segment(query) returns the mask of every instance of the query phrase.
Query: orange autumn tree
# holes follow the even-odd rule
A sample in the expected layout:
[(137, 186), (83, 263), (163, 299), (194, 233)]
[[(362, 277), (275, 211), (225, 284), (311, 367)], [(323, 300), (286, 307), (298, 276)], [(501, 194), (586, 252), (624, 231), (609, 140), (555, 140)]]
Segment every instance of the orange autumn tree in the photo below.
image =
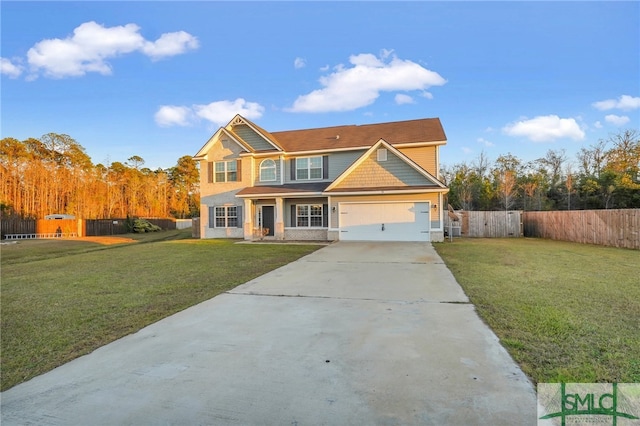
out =
[(63, 213), (86, 219), (119, 218), (130, 216), (153, 217), (193, 217), (199, 214), (199, 196), (197, 163), (189, 156), (181, 157), (174, 168), (153, 170), (144, 167), (144, 160), (138, 156), (132, 156), (124, 163), (116, 162), (106, 165), (100, 164), (94, 165), (83, 147), (69, 135), (49, 133), (38, 139), (32, 138), (22, 141), (12, 138), (3, 138), (0, 142), (0, 205), (4, 215), (12, 214), (24, 217), (41, 218), (50, 213)]

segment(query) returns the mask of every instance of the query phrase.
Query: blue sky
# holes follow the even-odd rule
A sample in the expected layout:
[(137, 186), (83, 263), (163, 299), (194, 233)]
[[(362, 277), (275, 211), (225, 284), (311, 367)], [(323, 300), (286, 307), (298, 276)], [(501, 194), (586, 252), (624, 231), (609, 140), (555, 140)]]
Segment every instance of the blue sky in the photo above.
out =
[(483, 151), (491, 159), (508, 152), (526, 161), (542, 157), (550, 149), (565, 149), (571, 160), (577, 151), (624, 129), (640, 129), (640, 2), (89, 2), (1, 2), (1, 137), (12, 137), (22, 140), (52, 132), (68, 134), (83, 146), (94, 163), (122, 162), (137, 154), (150, 169), (172, 167), (182, 155), (194, 155), (215, 131), (238, 112), (269, 131), (440, 117), (449, 142), (441, 151), (442, 165), (473, 161)]

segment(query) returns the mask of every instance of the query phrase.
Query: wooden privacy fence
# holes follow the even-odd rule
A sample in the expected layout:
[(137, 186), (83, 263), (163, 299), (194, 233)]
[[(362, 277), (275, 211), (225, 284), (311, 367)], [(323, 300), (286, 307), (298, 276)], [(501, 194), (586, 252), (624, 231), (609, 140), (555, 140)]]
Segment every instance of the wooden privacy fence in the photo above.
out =
[(14, 217), (3, 217), (0, 221), (0, 230), (1, 238), (4, 239), (6, 235), (25, 234), (36, 234), (36, 219), (25, 219)]
[(82, 229), (82, 222), (75, 219), (37, 219), (39, 220), (29, 219), (10, 218), (8, 219), (2, 219), (2, 239), (58, 238), (63, 237), (75, 237), (79, 235)]
[(610, 210), (581, 210), (561, 211), (525, 212), (523, 216), (524, 228), (524, 236), (533, 237), (576, 242), (634, 249), (640, 249), (640, 209), (612, 209)]
[[(111, 219), (88, 219), (84, 220), (84, 236), (99, 236), (125, 234), (129, 232), (126, 226), (126, 218), (113, 218)], [(176, 220), (169, 218), (143, 218), (146, 220), (164, 230), (176, 229)]]
[[(1, 226), (0, 230), (2, 240), (9, 237), (18, 239), (27, 238), (45, 238), (87, 236), (103, 236), (110, 235), (125, 234), (129, 232), (126, 226), (126, 219), (122, 218), (107, 219), (31, 219), (11, 218), (3, 218), (0, 222)], [(148, 218), (147, 220), (151, 223), (158, 226), (164, 230), (182, 229), (190, 225), (190, 221), (180, 220), (180, 228), (177, 225), (178, 220), (169, 218)]]
[(199, 238), (201, 237), (200, 224), (200, 218), (193, 218), (192, 227), (192, 237), (195, 238)]
[[(520, 237), (523, 235), (522, 226), (522, 211), (455, 211), (455, 213), (460, 219), (460, 236), (465, 237), (488, 238), (497, 238)], [(449, 217), (445, 217), (445, 229), (449, 229)]]
[(113, 219), (88, 219), (84, 221), (84, 236), (100, 236), (124, 234), (128, 232), (127, 228), (125, 224), (126, 219), (120, 218), (115, 218)]

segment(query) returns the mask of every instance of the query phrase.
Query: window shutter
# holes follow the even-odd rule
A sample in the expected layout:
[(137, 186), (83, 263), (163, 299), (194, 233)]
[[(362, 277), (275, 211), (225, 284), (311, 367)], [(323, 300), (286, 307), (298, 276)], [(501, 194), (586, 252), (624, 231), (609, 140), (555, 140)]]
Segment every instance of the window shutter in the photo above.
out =
[(295, 158), (292, 158), (290, 161), (290, 178), (292, 181), (296, 180), (296, 162)]
[(207, 182), (209, 183), (213, 183), (213, 162), (208, 162), (207, 165)]
[(296, 205), (291, 205), (291, 225), (292, 227), (296, 227)]
[(243, 207), (241, 206), (237, 206), (237, 228), (243, 228)]
[(241, 159), (238, 159), (236, 162), (236, 172), (237, 180), (239, 183), (242, 179), (242, 169), (241, 167), (242, 163)]
[(323, 179), (328, 179), (329, 177), (328, 169), (329, 163), (329, 157), (330, 156), (326, 155), (324, 156), (323, 157)]
[(209, 206), (209, 228), (214, 228), (215, 222), (215, 207), (211, 206)]
[(328, 227), (328, 208), (329, 208), (328, 204), (323, 204), (323, 212), (322, 210), (323, 220), (322, 218), (323, 223), (322, 226), (324, 227)]

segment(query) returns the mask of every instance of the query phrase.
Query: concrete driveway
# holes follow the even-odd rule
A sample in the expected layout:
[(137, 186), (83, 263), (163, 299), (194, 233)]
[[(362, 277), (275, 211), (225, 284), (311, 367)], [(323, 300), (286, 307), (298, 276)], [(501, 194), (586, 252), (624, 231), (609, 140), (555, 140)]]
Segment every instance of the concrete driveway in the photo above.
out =
[(163, 320), (3, 393), (1, 421), (3, 425), (144, 425), (148, 424), (203, 425), (523, 425), (536, 423), (536, 397), (532, 385), (481, 320), (445, 265), (429, 243), (354, 243), (338, 242), (212, 299)]

